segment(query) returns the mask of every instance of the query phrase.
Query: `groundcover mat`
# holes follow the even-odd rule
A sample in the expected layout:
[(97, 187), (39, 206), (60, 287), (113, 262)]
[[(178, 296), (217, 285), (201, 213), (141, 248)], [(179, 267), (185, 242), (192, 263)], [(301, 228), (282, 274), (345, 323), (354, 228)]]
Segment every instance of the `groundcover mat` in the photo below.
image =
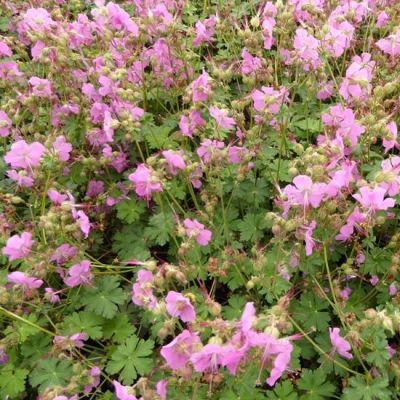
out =
[(399, 310), (400, 296), (400, 163), (398, 133), (400, 102), (400, 2), (396, 0), (114, 0), (0, 0), (0, 399), (9, 400), (241, 400), (388, 400), (400, 398)]

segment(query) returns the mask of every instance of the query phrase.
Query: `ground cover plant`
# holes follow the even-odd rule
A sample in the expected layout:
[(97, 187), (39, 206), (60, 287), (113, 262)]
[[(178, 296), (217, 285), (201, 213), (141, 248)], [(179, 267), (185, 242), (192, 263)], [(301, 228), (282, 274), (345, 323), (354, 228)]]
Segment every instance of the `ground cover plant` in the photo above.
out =
[(0, 398), (54, 400), (101, 399), (138, 400), (167, 399), (318, 400), (322, 399), (385, 400), (400, 398), (399, 307), (400, 232), (399, 228), (400, 160), (397, 133), (400, 104), (400, 3), (395, 0), (247, 0), (132, 0), (109, 2), (105, 0), (1, 0), (0, 11)]

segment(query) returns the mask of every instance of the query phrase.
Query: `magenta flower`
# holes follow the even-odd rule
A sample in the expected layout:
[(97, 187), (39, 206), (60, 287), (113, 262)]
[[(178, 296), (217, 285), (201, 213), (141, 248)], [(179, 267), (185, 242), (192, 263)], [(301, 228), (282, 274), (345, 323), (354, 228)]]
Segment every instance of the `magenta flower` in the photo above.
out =
[(49, 189), (47, 193), (50, 199), (54, 204), (59, 205), (61, 204), (68, 199), (68, 196), (64, 194), (59, 193), (57, 190), (53, 189)]
[(18, 171), (14, 170), (8, 170), (7, 172), (7, 176), (12, 180), (20, 187), (32, 187), (34, 183), (34, 179), (29, 175), (27, 175), (27, 171), (23, 170)]
[(45, 293), (44, 297), (51, 303), (56, 304), (54, 303), (58, 303), (61, 301), (59, 295), (56, 294), (53, 289), (48, 287), (49, 288), (45, 288)]
[(217, 127), (228, 130), (232, 129), (235, 125), (236, 124), (234, 119), (226, 115), (228, 114), (227, 110), (220, 109), (214, 106), (210, 106), (208, 109), (210, 113), (210, 114), (215, 120), (217, 124)]
[(377, 275), (374, 275), (370, 278), (370, 282), (372, 286), (376, 286), (379, 282), (380, 281), (378, 276)]
[(32, 87), (32, 92), (35, 96), (43, 98), (52, 96), (51, 84), (49, 80), (45, 79), (41, 79), (37, 77), (33, 77), (29, 79), (29, 83)]
[(67, 349), (71, 347), (83, 348), (84, 344), (84, 340), (85, 342), (88, 338), (88, 334), (84, 332), (80, 332), (82, 333), (77, 333), (70, 336), (55, 336), (53, 340), (54, 344), (62, 347)]
[(397, 29), (397, 31), (386, 38), (380, 39), (380, 40), (376, 42), (376, 46), (385, 53), (390, 55), (390, 56), (394, 58), (396, 56), (400, 54), (400, 29)]
[(63, 244), (56, 249), (53, 254), (50, 258), (50, 261), (56, 262), (59, 265), (65, 264), (65, 263), (78, 254), (78, 249), (75, 247), (68, 244)]
[(72, 150), (72, 145), (66, 141), (66, 140), (65, 136), (61, 135), (62, 136), (58, 136), (53, 144), (53, 149), (57, 155), (60, 161), (68, 161), (70, 157), (70, 153)]
[(201, 115), (200, 111), (196, 110), (195, 111), (191, 111), (188, 116), (184, 115), (180, 117), (179, 127), (183, 136), (192, 137), (194, 132), (205, 125), (205, 122)]
[(0, 57), (11, 57), (12, 55), (12, 50), (10, 48), (4, 41), (0, 40)]
[(86, 194), (89, 197), (93, 198), (104, 192), (104, 183), (103, 181), (95, 180), (90, 180), (88, 183)]
[(355, 29), (353, 25), (346, 21), (339, 23), (333, 23), (329, 24), (329, 29), (327, 33), (324, 38), (323, 45), (333, 57), (338, 58), (343, 54), (345, 50), (349, 48), (352, 40), (354, 36)]
[(392, 120), (390, 123), (386, 125), (387, 130), (387, 134), (383, 137), (383, 145), (385, 149), (385, 153), (386, 153), (391, 149), (395, 147), (397, 148), (395, 149), (400, 149), (400, 145), (397, 142), (397, 136), (398, 132), (396, 123)]
[(149, 168), (144, 164), (139, 164), (135, 172), (129, 175), (128, 179), (135, 184), (135, 191), (137, 195), (149, 201), (153, 192), (162, 192), (162, 186), (158, 179), (150, 168)]
[(294, 40), (294, 48), (297, 52), (298, 57), (299, 57), (303, 64), (303, 70), (308, 71), (315, 69), (319, 67), (321, 63), (318, 53), (319, 41), (305, 30), (306, 29), (301, 28), (297, 28)]
[(305, 230), (305, 251), (307, 256), (311, 255), (315, 246), (315, 242), (312, 236), (313, 232), (317, 225), (315, 220), (313, 220), (308, 226), (304, 226)]
[(242, 51), (241, 55), (243, 60), (241, 66), (241, 73), (244, 75), (250, 75), (255, 73), (261, 69), (262, 67), (262, 60), (258, 57), (252, 56), (246, 48), (245, 47)]
[(80, 285), (84, 285), (89, 286), (91, 283), (93, 277), (91, 273), (91, 262), (87, 260), (84, 260), (77, 264), (76, 264), (69, 268), (68, 273), (68, 277), (64, 278), (65, 284), (69, 287), (75, 287)]
[(321, 183), (313, 183), (310, 177), (303, 175), (297, 175), (293, 180), (293, 185), (288, 185), (284, 188), (283, 193), (288, 197), (288, 201), (290, 205), (300, 205), (305, 208), (310, 205), (314, 208), (318, 208), (325, 194), (326, 190), (326, 185)]
[(187, 330), (184, 330), (170, 343), (162, 347), (160, 354), (165, 360), (169, 368), (173, 370), (176, 370), (184, 368), (194, 351), (201, 343), (197, 333), (193, 333)]
[(193, 41), (193, 45), (196, 47), (205, 42), (211, 42), (212, 40), (212, 35), (214, 34), (214, 30), (215, 20), (214, 16), (210, 16), (209, 18), (204, 20), (204, 22), (200, 21), (197, 21), (195, 27), (196, 33), (196, 37)]
[(161, 399), (162, 400), (166, 400), (167, 398), (167, 381), (165, 380), (161, 380), (157, 382), (156, 386), (156, 390), (158, 395)]
[(27, 257), (31, 253), (31, 248), (34, 242), (32, 239), (32, 235), (28, 232), (24, 232), (20, 235), (15, 235), (11, 237), (7, 240), (6, 246), (2, 250), (2, 254), (8, 257), (10, 262), (14, 260)]
[(221, 158), (221, 150), (225, 147), (224, 143), (220, 141), (208, 139), (201, 143), (199, 148), (197, 149), (197, 153), (204, 163), (210, 163), (213, 159), (217, 159)]
[(15, 284), (20, 285), (28, 289), (36, 289), (40, 287), (43, 283), (43, 281), (34, 277), (27, 276), (25, 273), (19, 271), (15, 271), (15, 272), (10, 273), (7, 278), (8, 281)]
[(166, 307), (168, 312), (171, 316), (180, 318), (184, 322), (189, 322), (195, 320), (196, 316), (194, 308), (189, 299), (180, 293), (173, 291), (169, 291), (166, 297)]
[(392, 297), (396, 295), (397, 294), (397, 290), (396, 283), (394, 282), (389, 285), (389, 295)]
[(387, 25), (389, 18), (388, 14), (384, 11), (383, 11), (381, 12), (380, 12), (377, 18), (376, 27), (381, 28)]
[(360, 212), (358, 207), (355, 207), (355, 208), (348, 218), (347, 223), (340, 229), (340, 233), (334, 238), (339, 241), (346, 241), (350, 239), (352, 234), (353, 234), (355, 229), (358, 231), (362, 231), (361, 225), (366, 219), (366, 215)]
[(333, 347), (333, 351), (336, 352), (343, 357), (347, 359), (352, 359), (353, 355), (348, 351), (351, 350), (351, 346), (348, 341), (347, 341), (340, 336), (340, 329), (338, 328), (329, 328), (329, 332), (331, 343)]
[(282, 88), (282, 89), (278, 91), (270, 87), (263, 86), (261, 90), (254, 90), (251, 95), (254, 103), (254, 108), (259, 112), (264, 112), (272, 114), (277, 114), (279, 111), (282, 105), (288, 101), (288, 93), (286, 88)]
[(191, 220), (187, 218), (183, 221), (184, 228), (185, 226), (186, 235), (190, 238), (195, 238), (199, 245), (204, 246), (208, 244), (211, 239), (212, 235), (211, 231), (204, 228), (204, 225), (200, 223), (196, 220)]
[(386, 192), (385, 188), (379, 187), (375, 187), (373, 190), (366, 186), (359, 188), (359, 193), (352, 196), (361, 204), (363, 208), (367, 209), (371, 212), (374, 212), (378, 210), (386, 210), (389, 208), (394, 207), (395, 203), (395, 199), (389, 198), (384, 199)]
[(10, 133), (10, 129), (12, 125), (12, 121), (4, 111), (0, 110), (0, 137), (5, 137), (9, 135)]
[(229, 161), (233, 164), (240, 164), (243, 160), (249, 153), (249, 151), (247, 148), (243, 147), (234, 146), (230, 146), (228, 149), (228, 155)]
[(130, 393), (134, 390), (130, 387), (121, 385), (118, 381), (114, 380), (113, 379), (113, 383), (115, 390), (115, 394), (118, 400), (138, 400), (137, 397)]
[(24, 140), (20, 140), (11, 144), (11, 150), (6, 153), (4, 160), (14, 168), (30, 168), (38, 166), (41, 160), (41, 158), (45, 150), (44, 146), (38, 142), (34, 142), (31, 144), (27, 144)]
[(154, 295), (152, 290), (153, 286), (154, 278), (153, 274), (149, 271), (144, 269), (138, 271), (137, 278), (136, 282), (132, 285), (132, 302), (139, 306), (144, 306), (150, 309), (154, 309), (157, 305), (157, 301)]
[(201, 372), (210, 371), (211, 373), (215, 373), (218, 370), (219, 366), (223, 365), (224, 359), (227, 353), (228, 349), (223, 346), (211, 343), (203, 347), (199, 352), (192, 354), (191, 359), (194, 368), (197, 372)]
[(192, 100), (194, 103), (199, 102), (205, 102), (210, 94), (212, 89), (210, 83), (211, 77), (203, 70), (202, 74), (194, 81), (193, 81), (191, 85), (192, 93)]
[(400, 157), (395, 156), (388, 159), (383, 160), (381, 164), (382, 170), (384, 172), (383, 177), (384, 175), (384, 180), (379, 183), (379, 186), (387, 190), (389, 196), (395, 196), (400, 193)]
[(265, 5), (262, 14), (262, 33), (264, 44), (264, 49), (270, 50), (274, 43), (273, 33), (273, 29), (276, 24), (275, 18), (277, 13), (277, 9), (275, 5), (269, 0)]
[(167, 150), (162, 152), (163, 157), (166, 159), (168, 168), (170, 174), (175, 175), (177, 175), (178, 171), (178, 170), (182, 170), (186, 169), (186, 165), (184, 160), (182, 156), (182, 151), (178, 152), (178, 151)]

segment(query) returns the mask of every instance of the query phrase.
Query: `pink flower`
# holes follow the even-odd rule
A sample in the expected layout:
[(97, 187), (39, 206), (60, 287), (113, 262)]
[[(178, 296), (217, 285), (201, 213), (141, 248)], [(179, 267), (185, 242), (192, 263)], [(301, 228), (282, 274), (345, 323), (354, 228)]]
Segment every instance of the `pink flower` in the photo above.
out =
[(0, 110), (0, 137), (5, 137), (9, 135), (10, 133), (10, 129), (12, 125), (12, 121), (4, 111)]
[(54, 204), (59, 205), (61, 204), (68, 199), (68, 196), (64, 194), (59, 193), (57, 190), (53, 189), (49, 189), (47, 193), (50, 199)]
[(94, 180), (90, 180), (87, 187), (86, 195), (89, 197), (95, 197), (104, 192), (104, 182), (102, 181)]
[(350, 102), (353, 100), (357, 100), (361, 101), (365, 100), (371, 91), (372, 87), (371, 83), (372, 77), (372, 72), (375, 65), (375, 61), (370, 61), (371, 55), (367, 53), (363, 53), (361, 57), (357, 56), (353, 57), (353, 61), (346, 71), (346, 74), (340, 86), (339, 92), (344, 99)]
[(43, 281), (34, 277), (30, 277), (28, 276), (24, 273), (19, 271), (15, 271), (15, 272), (10, 273), (7, 278), (8, 281), (18, 285), (20, 285), (26, 288), (31, 289), (36, 289), (40, 287), (43, 283)]
[(11, 237), (7, 240), (6, 246), (2, 249), (2, 254), (8, 257), (10, 262), (11, 261), (18, 259), (27, 257), (31, 253), (31, 248), (34, 242), (33, 242), (31, 233), (27, 232), (24, 232), (20, 235), (15, 235)]
[(162, 152), (162, 154), (166, 160), (167, 162), (168, 169), (170, 174), (175, 175), (177, 175), (178, 171), (178, 170), (182, 170), (186, 169), (186, 165), (182, 156), (181, 152), (174, 151), (170, 150), (167, 150)]
[(208, 109), (210, 113), (210, 114), (215, 120), (217, 124), (217, 127), (220, 127), (224, 129), (228, 130), (232, 129), (235, 125), (236, 124), (234, 119), (226, 115), (228, 114), (227, 110), (220, 109), (214, 106), (210, 106)]
[(259, 112), (264, 112), (272, 114), (277, 114), (281, 108), (282, 104), (288, 101), (288, 93), (286, 88), (282, 88), (282, 89), (278, 91), (270, 87), (263, 86), (261, 90), (254, 90), (251, 95), (254, 103), (254, 108)]
[(76, 213), (76, 221), (77, 221), (80, 228), (84, 235), (83, 235), (85, 239), (88, 237), (91, 227), (90, 221), (87, 215), (81, 210), (77, 212)]
[(340, 229), (340, 233), (336, 236), (336, 240), (341, 241), (345, 241), (350, 239), (352, 234), (353, 234), (355, 229), (358, 231), (362, 231), (361, 224), (362, 223), (366, 220), (366, 215), (360, 212), (358, 207), (355, 207), (355, 208), (348, 218), (347, 223)]
[(45, 151), (44, 146), (38, 142), (34, 142), (31, 144), (27, 144), (24, 140), (20, 140), (11, 144), (11, 150), (6, 153), (4, 160), (14, 168), (30, 168), (38, 166), (40, 162), (42, 156)]
[(305, 230), (305, 245), (306, 255), (309, 256), (312, 254), (313, 249), (315, 246), (315, 242), (312, 237), (313, 231), (316, 227), (316, 225), (317, 225), (315, 220), (313, 220), (308, 226), (304, 226)]
[(162, 186), (158, 179), (154, 174), (151, 169), (144, 164), (139, 164), (135, 172), (129, 175), (128, 179), (135, 184), (135, 191), (137, 195), (149, 201), (153, 192), (162, 192)]
[(192, 100), (194, 103), (199, 102), (205, 102), (208, 98), (209, 94), (211, 93), (210, 76), (203, 70), (202, 74), (194, 81), (193, 81), (191, 85), (192, 93)]
[(45, 79), (41, 79), (37, 77), (33, 77), (29, 79), (29, 83), (32, 87), (32, 91), (35, 96), (43, 98), (52, 96), (51, 84), (49, 80)]
[(333, 81), (329, 81), (322, 84), (320, 89), (317, 94), (317, 98), (322, 101), (323, 101), (333, 96), (334, 88)]
[(274, 4), (269, 0), (265, 5), (262, 15), (262, 34), (264, 42), (264, 49), (270, 50), (274, 42), (273, 33), (273, 29), (276, 24), (275, 18), (277, 13), (277, 9)]
[(65, 284), (69, 287), (73, 287), (83, 285), (89, 286), (91, 283), (93, 277), (91, 273), (91, 262), (87, 260), (84, 260), (77, 264), (76, 264), (69, 268), (68, 273), (68, 277), (64, 279)]
[(56, 304), (54, 303), (58, 303), (61, 301), (59, 296), (56, 294), (52, 288), (45, 288), (45, 293), (44, 297), (51, 303)]
[(190, 359), (196, 372), (202, 372), (209, 371), (214, 374), (220, 366), (223, 365), (225, 356), (230, 349), (220, 345), (210, 343), (203, 347), (199, 352), (192, 354)]
[(376, 286), (379, 282), (379, 277), (375, 275), (374, 275), (370, 278), (370, 282), (372, 286)]
[(326, 188), (326, 184), (317, 183), (313, 183), (310, 177), (303, 175), (297, 175), (293, 180), (293, 185), (288, 185), (284, 188), (283, 193), (288, 197), (288, 201), (290, 205), (300, 205), (305, 208), (310, 205), (314, 208), (318, 208), (325, 194)]
[(228, 155), (229, 161), (233, 164), (240, 164), (246, 156), (247, 155), (249, 154), (249, 150), (247, 148), (243, 147), (234, 146), (230, 146), (228, 149)]
[(382, 160), (381, 166), (383, 173), (383, 180), (379, 184), (379, 186), (387, 190), (389, 196), (395, 196), (400, 193), (400, 157), (395, 156), (388, 159)]
[(61, 135), (62, 136), (58, 136), (53, 144), (53, 148), (58, 157), (60, 161), (68, 161), (70, 157), (70, 154), (69, 154), (72, 150), (72, 146), (71, 144), (67, 142), (65, 136)]
[(196, 47), (205, 42), (211, 42), (212, 40), (212, 36), (214, 33), (214, 29), (215, 21), (214, 16), (209, 17), (209, 18), (204, 20), (204, 22), (200, 21), (197, 21), (195, 26), (196, 32), (196, 37), (193, 41), (193, 45)]
[(130, 18), (129, 14), (118, 5), (112, 2), (109, 2), (106, 7), (107, 7), (108, 17), (110, 23), (114, 29), (119, 30), (124, 29), (135, 37), (139, 36), (139, 29), (136, 23)]
[(166, 297), (166, 307), (169, 314), (174, 317), (178, 317), (184, 322), (189, 322), (195, 320), (196, 316), (194, 308), (189, 299), (184, 296), (180, 293), (173, 291), (169, 291)]
[(21, 170), (17, 172), (16, 170), (8, 170), (7, 172), (7, 176), (17, 184), (18, 186), (23, 187), (32, 187), (34, 183), (34, 179), (24, 170)]
[(88, 338), (88, 334), (84, 332), (80, 333), (77, 333), (70, 336), (55, 336), (53, 340), (53, 343), (66, 349), (73, 347), (82, 348), (84, 345), (84, 340), (85, 342)]
[(340, 329), (338, 328), (329, 328), (329, 331), (331, 343), (333, 347), (333, 351), (336, 352), (343, 357), (347, 359), (352, 359), (353, 357), (349, 350), (351, 350), (351, 346), (348, 341), (347, 341), (340, 336)]
[(115, 390), (115, 394), (118, 400), (139, 400), (133, 394), (129, 394), (134, 390), (130, 387), (121, 385), (118, 381), (114, 380), (113, 379), (113, 383)]
[(397, 294), (397, 290), (396, 283), (394, 282), (390, 284), (389, 289), (389, 295), (392, 297), (396, 295)]
[(11, 57), (12, 55), (12, 51), (8, 45), (3, 41), (0, 40), (0, 57), (4, 57), (3, 56), (7, 57)]
[(352, 196), (361, 204), (363, 208), (367, 209), (371, 212), (374, 212), (378, 210), (386, 210), (391, 207), (394, 207), (395, 203), (395, 199), (391, 198), (384, 199), (386, 192), (385, 188), (379, 187), (375, 187), (373, 190), (366, 186), (359, 188), (359, 193)]
[(161, 380), (157, 382), (156, 387), (157, 394), (160, 396), (161, 400), (166, 400), (167, 398), (167, 381), (165, 380)]
[(185, 228), (186, 234), (189, 238), (194, 238), (197, 240), (198, 244), (202, 246), (206, 246), (209, 242), (210, 241), (212, 236), (212, 232), (206, 229), (204, 229), (204, 225), (200, 223), (196, 220), (191, 220), (186, 218), (183, 222)]
[(303, 70), (308, 71), (315, 69), (319, 67), (321, 63), (318, 53), (319, 41), (305, 30), (306, 29), (301, 28), (297, 28), (294, 40), (294, 48), (297, 52), (297, 54), (303, 63)]
[(195, 111), (191, 111), (188, 116), (184, 115), (181, 116), (179, 124), (179, 127), (183, 136), (192, 137), (193, 133), (198, 129), (204, 126), (205, 122), (201, 115), (200, 111), (196, 110)]
[(248, 75), (252, 74), (256, 72), (262, 68), (262, 62), (260, 58), (258, 57), (254, 57), (250, 54), (246, 48), (245, 47), (242, 51), (241, 55), (243, 60), (241, 66), (241, 73), (244, 75)]
[(353, 25), (346, 21), (344, 21), (339, 24), (335, 23), (328, 25), (329, 29), (327, 33), (324, 38), (324, 46), (332, 56), (336, 58), (340, 57), (344, 53), (345, 49), (349, 48), (354, 35), (355, 29)]
[(199, 148), (197, 149), (197, 153), (204, 163), (210, 163), (213, 159), (217, 159), (221, 158), (221, 154), (220, 150), (224, 148), (225, 147), (224, 143), (220, 141), (208, 139), (201, 143)]
[(165, 360), (167, 364), (170, 369), (176, 370), (184, 368), (193, 353), (194, 349), (200, 345), (200, 340), (197, 333), (193, 333), (187, 330), (184, 330), (170, 343), (162, 347), (160, 354)]
[(400, 29), (397, 29), (397, 31), (386, 38), (377, 41), (376, 46), (385, 53), (389, 54), (390, 56), (394, 58), (396, 56), (400, 54)]
[(388, 14), (384, 11), (380, 12), (377, 18), (376, 26), (377, 28), (381, 28), (387, 25), (389, 18)]
[(50, 261), (56, 262), (59, 265), (65, 264), (65, 263), (78, 254), (78, 249), (75, 247), (68, 244), (63, 244), (56, 249), (53, 254), (50, 258)]
[(398, 132), (396, 123), (392, 120), (390, 123), (386, 125), (387, 133), (388, 134), (383, 137), (383, 145), (385, 149), (385, 153), (386, 153), (391, 149), (395, 147), (400, 150), (400, 146), (397, 142), (397, 136)]
[(132, 289), (132, 302), (139, 306), (145, 306), (150, 309), (154, 309), (157, 304), (157, 300), (153, 294), (152, 287), (153, 289), (154, 276), (150, 271), (142, 269), (138, 271), (136, 283), (133, 284)]

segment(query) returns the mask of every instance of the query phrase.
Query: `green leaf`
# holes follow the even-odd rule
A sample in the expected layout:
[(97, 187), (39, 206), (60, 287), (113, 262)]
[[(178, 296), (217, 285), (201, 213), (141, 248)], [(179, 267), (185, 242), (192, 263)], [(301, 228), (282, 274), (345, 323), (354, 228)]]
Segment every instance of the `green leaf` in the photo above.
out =
[(298, 399), (298, 395), (294, 392), (293, 386), (289, 380), (285, 380), (285, 381), (279, 383), (275, 385), (274, 390), (267, 393), (267, 398), (270, 400), (296, 400)]
[(51, 349), (52, 340), (48, 335), (44, 335), (40, 332), (33, 336), (30, 336), (21, 346), (21, 352), (24, 357), (24, 361), (29, 365), (43, 357), (44, 354), (48, 353)]
[(64, 321), (62, 328), (64, 335), (70, 335), (81, 332), (86, 332), (90, 338), (94, 339), (98, 339), (102, 337), (102, 329), (101, 325), (103, 321), (103, 318), (97, 315), (87, 311), (82, 311), (84, 312), (74, 313), (67, 316)]
[(139, 225), (126, 225), (118, 232), (114, 235), (112, 247), (113, 251), (117, 252), (119, 258), (123, 261), (131, 259), (137, 259), (143, 261), (147, 260), (150, 256), (148, 246), (143, 235), (143, 227)]
[(349, 381), (350, 386), (344, 390), (343, 400), (389, 400), (393, 399), (391, 391), (388, 388), (389, 383), (387, 378), (380, 377), (371, 381), (367, 382), (366, 381), (363, 376), (352, 377)]
[(301, 396), (301, 400), (320, 400), (332, 397), (335, 391), (334, 385), (326, 381), (326, 375), (323, 370), (319, 369), (312, 371), (314, 370), (303, 369), (301, 378), (297, 382), (298, 388), (306, 392), (305, 394)]
[(118, 346), (111, 356), (111, 360), (107, 363), (106, 371), (111, 374), (115, 374), (119, 373), (119, 379), (126, 385), (131, 385), (137, 377), (139, 375), (143, 375), (151, 371), (153, 364), (153, 359), (148, 357), (153, 354), (154, 342), (151, 340), (144, 341), (143, 339), (139, 339), (136, 335), (134, 335), (127, 339), (124, 344)]
[(169, 134), (171, 130), (171, 127), (167, 125), (159, 126), (153, 126), (147, 125), (147, 131), (145, 134), (145, 138), (151, 150), (158, 150), (164, 148), (168, 144), (169, 140)]
[(136, 199), (132, 198), (133, 199), (127, 199), (122, 201), (116, 205), (117, 213), (117, 218), (129, 224), (137, 221), (140, 217), (146, 210), (145, 203)]
[(64, 360), (60, 360), (53, 358), (45, 360), (40, 360), (35, 367), (31, 373), (29, 378), (30, 384), (34, 387), (38, 387), (39, 392), (43, 392), (46, 388), (54, 386), (59, 386), (66, 387), (70, 379), (73, 375), (72, 364), (70, 361)]
[(233, 296), (229, 298), (228, 302), (228, 306), (223, 307), (222, 314), (224, 318), (224, 319), (231, 320), (237, 319), (241, 314), (243, 310), (244, 306), (246, 302), (246, 299), (242, 296), (233, 295)]
[(25, 380), (29, 372), (27, 369), (21, 369), (15, 368), (12, 364), (8, 364), (1, 369), (0, 370), (0, 394), (2, 399), (6, 399), (8, 395), (11, 399), (15, 398), (25, 390)]
[(327, 302), (317, 297), (312, 293), (306, 293), (301, 296), (300, 301), (293, 302), (292, 310), (294, 319), (302, 323), (304, 329), (310, 330), (315, 328), (319, 330), (324, 330), (328, 327), (330, 319), (329, 313), (325, 311), (330, 307)]
[(172, 213), (159, 213), (152, 216), (149, 221), (149, 226), (145, 228), (144, 234), (148, 239), (158, 245), (163, 246), (169, 241), (169, 237), (174, 228), (174, 219)]
[(240, 239), (243, 241), (255, 241), (261, 238), (263, 234), (262, 230), (266, 228), (267, 225), (263, 214), (259, 213), (261, 214), (247, 213), (243, 220), (237, 223), (237, 228), (240, 232)]
[(115, 276), (97, 278), (94, 282), (94, 288), (85, 288), (84, 293), (82, 293), (82, 304), (86, 306), (86, 311), (91, 311), (99, 315), (109, 319), (114, 317), (118, 311), (118, 305), (122, 305), (127, 299), (127, 294), (119, 286), (119, 279)]
[(136, 329), (132, 323), (130, 322), (127, 314), (119, 314), (112, 319), (106, 320), (103, 326), (104, 338), (108, 339), (112, 339), (115, 343), (121, 343), (134, 333)]

